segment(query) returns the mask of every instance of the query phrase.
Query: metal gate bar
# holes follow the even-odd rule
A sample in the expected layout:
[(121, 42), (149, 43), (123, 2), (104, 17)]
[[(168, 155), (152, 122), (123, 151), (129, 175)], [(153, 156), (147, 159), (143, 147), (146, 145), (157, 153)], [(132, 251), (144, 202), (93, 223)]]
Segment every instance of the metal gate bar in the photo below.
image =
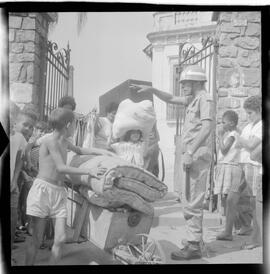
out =
[(47, 67), (45, 75), (46, 79), (45, 97), (44, 95), (45, 100), (43, 108), (43, 116), (44, 120), (47, 120), (50, 113), (53, 109), (57, 107), (59, 99), (64, 96), (68, 94), (68, 89), (67, 91), (69, 78), (70, 56), (70, 50), (68, 44), (67, 49), (62, 49), (58, 50), (58, 45), (54, 42), (48, 41), (47, 44), (47, 58), (46, 56)]

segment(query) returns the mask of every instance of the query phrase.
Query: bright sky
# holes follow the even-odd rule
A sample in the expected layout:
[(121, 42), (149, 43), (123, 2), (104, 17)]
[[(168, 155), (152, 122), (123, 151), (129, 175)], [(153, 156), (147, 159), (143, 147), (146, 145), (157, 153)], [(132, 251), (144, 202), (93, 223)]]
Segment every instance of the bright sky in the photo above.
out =
[(59, 47), (66, 47), (69, 40), (71, 51), (71, 63), (74, 67), (74, 95), (77, 105), (76, 112), (87, 114), (94, 106), (98, 106), (98, 97), (117, 85), (128, 79), (133, 79), (151, 81), (151, 61), (142, 51), (149, 43), (146, 35), (153, 31), (153, 13), (141, 12), (96, 12), (87, 14), (87, 21), (80, 35), (77, 34), (77, 13), (59, 13), (59, 21), (49, 35), (49, 39), (57, 43)]

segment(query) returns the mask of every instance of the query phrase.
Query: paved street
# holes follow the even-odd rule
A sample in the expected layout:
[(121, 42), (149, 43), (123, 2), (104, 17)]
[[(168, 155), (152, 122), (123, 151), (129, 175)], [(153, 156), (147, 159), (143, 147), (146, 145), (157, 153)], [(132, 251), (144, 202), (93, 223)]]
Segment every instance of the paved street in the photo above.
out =
[[(165, 264), (223, 264), (242, 263), (261, 264), (263, 260), (262, 247), (259, 247), (252, 250), (245, 250), (241, 249), (244, 243), (248, 241), (248, 236), (242, 236), (234, 235), (234, 241), (216, 241), (214, 237), (222, 230), (222, 226), (220, 216), (216, 213), (205, 213), (204, 224), (204, 234), (205, 248), (202, 259), (186, 261), (174, 261), (170, 259), (170, 253), (182, 247), (181, 240), (185, 238), (185, 230), (181, 204), (176, 202), (172, 196), (168, 196), (165, 200), (155, 203), (155, 216), (149, 236), (159, 242), (165, 257)], [(63, 257), (59, 264), (62, 265), (83, 265), (96, 264), (100, 265), (117, 264), (121, 263), (114, 260), (112, 255), (105, 252), (88, 241), (89, 242), (66, 244), (64, 250)], [(24, 259), (24, 252), (27, 241), (16, 245), (17, 249), (13, 250), (13, 258), (17, 261), (16, 265), (23, 265)], [(37, 265), (48, 265), (49, 249), (44, 250), (40, 250), (38, 254)], [(29, 235), (26, 239), (29, 240)]]

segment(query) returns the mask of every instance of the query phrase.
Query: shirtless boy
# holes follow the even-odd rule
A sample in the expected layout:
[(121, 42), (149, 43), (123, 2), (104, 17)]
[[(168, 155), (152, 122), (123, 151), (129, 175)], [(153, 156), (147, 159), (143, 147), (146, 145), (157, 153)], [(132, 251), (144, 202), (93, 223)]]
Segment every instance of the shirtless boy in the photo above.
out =
[(42, 239), (46, 217), (51, 217), (54, 221), (54, 229), (55, 237), (50, 260), (50, 264), (55, 264), (60, 260), (61, 256), (62, 248), (66, 238), (65, 227), (67, 215), (67, 192), (64, 186), (64, 176), (70, 174), (89, 175), (89, 178), (97, 178), (106, 171), (103, 169), (84, 169), (66, 166), (67, 152), (69, 149), (78, 154), (103, 154), (112, 155), (112, 153), (104, 150), (83, 148), (75, 146), (68, 141), (68, 137), (74, 135), (75, 125), (74, 115), (72, 111), (64, 108), (58, 108), (53, 110), (49, 118), (49, 122), (54, 131), (52, 135), (47, 138), (41, 145), (39, 153), (39, 172), (29, 192), (27, 199), (27, 214), (32, 217), (33, 233), (28, 248), (27, 246), (25, 264), (28, 265), (33, 265)]

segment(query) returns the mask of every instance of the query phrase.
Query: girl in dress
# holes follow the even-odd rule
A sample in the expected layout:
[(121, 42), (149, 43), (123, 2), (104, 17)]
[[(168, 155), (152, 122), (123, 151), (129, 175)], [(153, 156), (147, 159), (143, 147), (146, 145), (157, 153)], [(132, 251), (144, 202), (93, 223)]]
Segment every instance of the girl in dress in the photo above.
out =
[(143, 138), (143, 134), (141, 130), (130, 130), (119, 140), (121, 141), (111, 144), (110, 145), (110, 146), (115, 153), (121, 158), (129, 162), (142, 168), (144, 167), (144, 158), (147, 152), (148, 143), (147, 138)]

